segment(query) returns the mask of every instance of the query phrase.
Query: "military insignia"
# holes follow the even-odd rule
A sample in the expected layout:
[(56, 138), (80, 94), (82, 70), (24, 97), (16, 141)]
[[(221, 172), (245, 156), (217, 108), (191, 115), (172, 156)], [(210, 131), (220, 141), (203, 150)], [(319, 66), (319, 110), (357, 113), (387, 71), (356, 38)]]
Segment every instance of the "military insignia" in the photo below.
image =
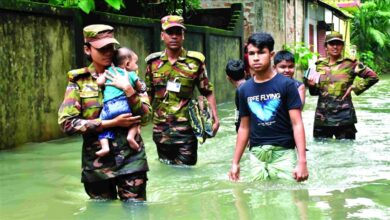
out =
[(161, 68), (161, 66), (165, 63), (162, 62), (161, 61), (157, 67), (157, 69)]
[(195, 68), (197, 66), (193, 63), (190, 63), (187, 65), (190, 70), (191, 68), (191, 70)]
[(206, 61), (205, 60), (205, 56), (201, 53), (196, 51), (188, 51), (187, 54), (188, 57), (195, 58), (201, 61), (202, 62)]
[(153, 53), (149, 55), (145, 58), (145, 62), (148, 63), (153, 60), (158, 58), (162, 56), (161, 55), (164, 53), (162, 52), (157, 52)]
[(82, 98), (97, 97), (98, 95), (98, 85), (96, 84), (86, 84), (83, 88), (81, 92), (80, 93), (80, 97)]

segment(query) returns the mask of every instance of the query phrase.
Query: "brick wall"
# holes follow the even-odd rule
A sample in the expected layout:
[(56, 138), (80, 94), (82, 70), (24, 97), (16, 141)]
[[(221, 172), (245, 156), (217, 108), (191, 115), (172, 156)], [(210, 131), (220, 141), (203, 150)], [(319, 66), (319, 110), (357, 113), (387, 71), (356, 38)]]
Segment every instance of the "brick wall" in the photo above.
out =
[(280, 49), (284, 43), (290, 44), (294, 42), (298, 42), (303, 41), (303, 27), (304, 23), (303, 4), (303, 0), (261, 0), (257, 1), (249, 0), (240, 0), (242, 1), (234, 0), (202, 0), (202, 8), (224, 8), (229, 7), (233, 3), (243, 3), (244, 19), (244, 39), (246, 40), (251, 33), (261, 31), (265, 31), (272, 34), (276, 42), (275, 47), (276, 50)]

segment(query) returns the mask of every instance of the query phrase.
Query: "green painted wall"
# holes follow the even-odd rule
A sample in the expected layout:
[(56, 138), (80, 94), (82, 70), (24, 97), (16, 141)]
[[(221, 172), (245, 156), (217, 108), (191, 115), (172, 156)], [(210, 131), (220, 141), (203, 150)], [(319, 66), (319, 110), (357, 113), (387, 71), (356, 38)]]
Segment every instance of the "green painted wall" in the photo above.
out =
[(139, 59), (138, 63), (139, 67), (139, 73), (142, 78), (146, 69), (146, 64), (144, 58), (149, 54), (152, 49), (150, 42), (152, 42), (152, 29), (127, 26), (123, 26), (115, 25), (115, 35), (117, 39), (121, 44), (121, 46), (125, 46), (130, 48), (137, 54)]
[(229, 59), (240, 59), (240, 39), (227, 37), (217, 36), (210, 36), (210, 53), (210, 70), (209, 74), (212, 82), (214, 83), (215, 89), (215, 94), (217, 102), (232, 101), (235, 94), (235, 88), (230, 84), (226, 78), (225, 70), (226, 64)]
[[(0, 2), (0, 72), (1, 76), (0, 85), (0, 149), (12, 148), (27, 142), (38, 142), (58, 138), (64, 136), (57, 123), (57, 112), (63, 98), (67, 81), (66, 73), (72, 69), (79, 68), (86, 65), (83, 50), (82, 27), (90, 23), (105, 23), (114, 26), (116, 30), (116, 37), (121, 44), (134, 50), (139, 55), (139, 68), (140, 76), (144, 77), (146, 66), (144, 59), (148, 54), (164, 49), (164, 46), (160, 38), (160, 20), (147, 19), (100, 13), (81, 16), (79, 10), (50, 7), (41, 4), (23, 3), (14, 7), (10, 3)], [(229, 58), (239, 59), (242, 49), (242, 32), (228, 31), (206, 27), (187, 25), (184, 47), (188, 50), (201, 51), (206, 57), (206, 63), (210, 80), (214, 83), (217, 102), (231, 101), (234, 94), (234, 90), (225, 78), (225, 65)]]
[(26, 142), (47, 140), (57, 138), (62, 135), (57, 124), (57, 112), (61, 99), (62, 101), (66, 83), (66, 71), (70, 69), (74, 60), (71, 51), (73, 51), (72, 34), (71, 26), (68, 21), (57, 18), (10, 13), (1, 13), (0, 26), (0, 57), (1, 79), (0, 88), (1, 92), (0, 119), (0, 149), (16, 146)]

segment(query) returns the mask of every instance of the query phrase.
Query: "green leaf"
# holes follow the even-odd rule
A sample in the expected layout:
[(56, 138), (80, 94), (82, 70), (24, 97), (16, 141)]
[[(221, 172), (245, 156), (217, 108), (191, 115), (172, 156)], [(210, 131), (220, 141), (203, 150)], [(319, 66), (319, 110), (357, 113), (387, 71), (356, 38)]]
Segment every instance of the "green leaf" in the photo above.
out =
[(120, 10), (121, 6), (122, 5), (123, 5), (125, 4), (121, 1), (123, 0), (105, 0), (105, 2), (115, 9), (118, 10)]
[(62, 2), (62, 0), (49, 0), (48, 2), (49, 4), (60, 5)]
[(371, 27), (367, 29), (369, 34), (372, 38), (380, 47), (384, 47), (385, 42), (386, 40), (386, 36), (381, 32)]
[(95, 4), (94, 0), (80, 0), (79, 4), (78, 2), (78, 7), (87, 14), (91, 13), (89, 12), (95, 9)]

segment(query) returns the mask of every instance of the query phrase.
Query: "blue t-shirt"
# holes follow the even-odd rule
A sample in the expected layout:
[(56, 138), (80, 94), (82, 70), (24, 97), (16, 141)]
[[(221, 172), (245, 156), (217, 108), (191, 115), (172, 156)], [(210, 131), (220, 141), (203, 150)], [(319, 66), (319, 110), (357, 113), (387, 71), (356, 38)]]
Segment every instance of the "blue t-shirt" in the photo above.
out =
[(250, 79), (243, 84), (239, 89), (239, 109), (240, 117), (246, 116), (250, 116), (250, 146), (275, 145), (287, 148), (294, 148), (295, 144), (292, 126), (289, 114), (289, 110), (294, 109), (300, 109), (302, 105), (299, 94), (294, 81), (280, 74), (276, 74), (273, 78), (268, 81), (261, 83), (256, 83), (253, 78)]
[(294, 82), (296, 86), (297, 90), (303, 83), (295, 79), (291, 79), (295, 81)]
[[(123, 91), (123, 90), (116, 88), (118, 87), (108, 85), (108, 86), (105, 87), (103, 94), (103, 98), (104, 98), (103, 102), (106, 102), (115, 98), (125, 95)], [(134, 71), (130, 71), (132, 72), (129, 72), (129, 80), (132, 87), (135, 87), (135, 84), (137, 80), (139, 80), (138, 76), (137, 75)], [(117, 67), (115, 67), (118, 73), (124, 76), (125, 72), (126, 71), (121, 68)], [(115, 71), (114, 71), (111, 66), (108, 70), (110, 73), (115, 75)], [(107, 79), (106, 82), (107, 83), (111, 82), (111, 80)]]

